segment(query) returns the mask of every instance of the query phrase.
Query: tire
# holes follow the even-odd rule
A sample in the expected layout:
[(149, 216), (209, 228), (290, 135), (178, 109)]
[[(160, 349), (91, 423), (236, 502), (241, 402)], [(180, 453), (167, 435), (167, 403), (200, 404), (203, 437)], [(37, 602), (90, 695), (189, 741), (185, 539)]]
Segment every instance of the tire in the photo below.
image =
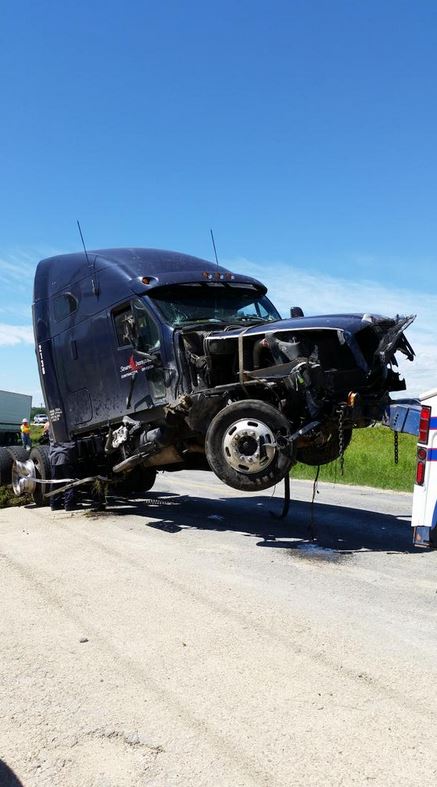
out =
[[(336, 431), (329, 435), (325, 443), (319, 446), (315, 445), (311, 445), (297, 448), (296, 453), (296, 459), (298, 462), (312, 466), (317, 466), (324, 465), (336, 460), (340, 456), (339, 433)], [(352, 436), (352, 429), (345, 429), (343, 433), (343, 451), (349, 446)]]
[(10, 485), (12, 480), (11, 478), (11, 474), (13, 459), (9, 449), (5, 447), (0, 447), (0, 486)]
[(13, 460), (17, 460), (23, 462), (29, 459), (29, 453), (24, 447), (18, 446), (12, 446), (7, 449), (11, 455)]
[[(36, 479), (40, 478), (43, 480), (47, 480), (51, 478), (51, 469), (49, 459), (49, 451), (47, 446), (41, 446), (40, 447), (31, 449), (29, 457), (35, 463)], [(36, 487), (33, 493), (33, 499), (36, 506), (40, 507), (49, 505), (49, 499), (44, 497), (44, 492), (48, 491), (48, 485), (44, 485), (36, 484)]]
[(145, 492), (150, 490), (155, 483), (157, 472), (154, 467), (145, 467), (137, 466), (114, 486), (114, 491), (124, 497), (133, 497), (140, 496)]
[(251, 492), (264, 490), (276, 484), (288, 473), (293, 461), (293, 450), (286, 444), (280, 451), (275, 445), (278, 436), (286, 436), (290, 434), (289, 422), (280, 412), (270, 405), (258, 400), (243, 400), (227, 406), (214, 417), (207, 431), (205, 445), (206, 455), (209, 465), (218, 478), (230, 487), (247, 492)]

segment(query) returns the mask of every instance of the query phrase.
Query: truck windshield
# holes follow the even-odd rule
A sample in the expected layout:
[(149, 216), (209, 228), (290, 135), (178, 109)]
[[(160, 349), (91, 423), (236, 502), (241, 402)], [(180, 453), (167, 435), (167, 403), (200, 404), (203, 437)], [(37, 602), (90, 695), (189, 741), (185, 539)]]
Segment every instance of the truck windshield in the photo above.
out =
[(173, 325), (180, 325), (192, 322), (208, 321), (237, 324), (242, 323), (274, 321), (281, 319), (278, 312), (266, 296), (260, 294), (254, 285), (244, 285), (233, 283), (212, 283), (181, 284), (169, 287), (160, 288), (152, 292), (150, 296), (159, 308), (166, 322)]

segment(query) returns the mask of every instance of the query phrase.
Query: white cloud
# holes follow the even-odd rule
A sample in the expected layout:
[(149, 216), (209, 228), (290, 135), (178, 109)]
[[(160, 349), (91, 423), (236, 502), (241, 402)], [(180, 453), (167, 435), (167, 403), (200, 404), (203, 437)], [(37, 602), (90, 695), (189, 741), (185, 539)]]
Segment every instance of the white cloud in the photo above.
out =
[(30, 325), (13, 325), (5, 323), (0, 323), (0, 346), (15, 346), (21, 344), (29, 344), (33, 345), (34, 342), (32, 326)]
[(26, 298), (30, 304), (32, 296), (34, 274), (38, 261), (46, 257), (55, 255), (62, 252), (48, 247), (46, 248), (38, 248), (18, 249), (11, 251), (6, 251), (0, 248), (0, 282), (3, 286), (1, 295), (4, 295), (4, 290), (10, 290), (7, 294), (8, 298), (14, 294), (18, 297), (22, 298), (22, 293)]
[(9, 255), (8, 258), (0, 257), (0, 276), (2, 280), (6, 282), (21, 283), (27, 287), (29, 286), (29, 281), (33, 284), (33, 276), (36, 264), (36, 262), (31, 262), (28, 256), (23, 253), (19, 255)]
[(3, 319), (9, 319), (12, 315), (14, 319), (24, 320), (24, 322), (28, 320), (31, 313), (31, 305), (25, 303), (17, 304), (16, 303), (9, 305), (5, 304), (0, 306), (0, 315), (3, 315)]
[(327, 274), (317, 274), (296, 266), (278, 262), (262, 264), (252, 262), (246, 259), (239, 259), (223, 263), (232, 270), (243, 271), (263, 281), (269, 288), (268, 294), (284, 316), (288, 316), (290, 306), (302, 306), (305, 315), (313, 315), (355, 312), (366, 312), (394, 316), (398, 314), (417, 314), (417, 319), (407, 331), (407, 336), (417, 354), (413, 364), (399, 357), (401, 371), (407, 382), (408, 394), (417, 396), (424, 391), (437, 387), (437, 332), (436, 327), (437, 295), (392, 287), (373, 281), (336, 278)]

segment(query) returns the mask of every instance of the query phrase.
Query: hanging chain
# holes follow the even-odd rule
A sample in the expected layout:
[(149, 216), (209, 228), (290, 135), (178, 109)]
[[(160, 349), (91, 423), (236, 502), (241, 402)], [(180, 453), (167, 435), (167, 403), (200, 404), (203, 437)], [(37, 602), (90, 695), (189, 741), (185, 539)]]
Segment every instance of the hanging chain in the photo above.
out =
[(396, 431), (393, 432), (394, 436), (394, 461), (395, 465), (398, 465), (399, 461), (399, 433)]
[(339, 409), (338, 432), (339, 454), (339, 461), (340, 473), (342, 477), (344, 474), (344, 417), (346, 406), (345, 404), (341, 404)]

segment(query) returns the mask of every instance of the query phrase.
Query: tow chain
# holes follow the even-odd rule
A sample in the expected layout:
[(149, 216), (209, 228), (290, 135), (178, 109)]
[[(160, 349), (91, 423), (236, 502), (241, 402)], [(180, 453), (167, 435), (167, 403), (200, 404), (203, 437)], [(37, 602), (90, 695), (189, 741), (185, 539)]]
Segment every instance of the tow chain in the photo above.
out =
[(339, 410), (338, 431), (339, 453), (339, 462), (340, 472), (341, 476), (344, 476), (344, 450), (345, 452), (344, 443), (344, 417), (346, 408), (346, 404), (341, 404)]
[(394, 438), (394, 461), (395, 465), (398, 465), (399, 461), (399, 433), (396, 431), (393, 432)]

